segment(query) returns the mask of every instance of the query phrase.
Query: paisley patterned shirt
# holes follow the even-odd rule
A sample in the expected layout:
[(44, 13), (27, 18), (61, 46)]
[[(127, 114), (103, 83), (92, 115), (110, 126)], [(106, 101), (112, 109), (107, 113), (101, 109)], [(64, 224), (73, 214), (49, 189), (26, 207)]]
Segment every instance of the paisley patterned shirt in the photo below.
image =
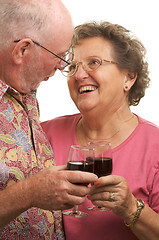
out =
[[(52, 151), (48, 141), (39, 123), (39, 114), (36, 96), (36, 91), (34, 91), (29, 94), (20, 94), (16, 91), (5, 84), (0, 79), (0, 191), (15, 183), (31, 176), (40, 170), (55, 164)], [(64, 237), (61, 221), (61, 211), (56, 211), (52, 212), (36, 208), (31, 208), (22, 214), (3, 228), (0, 231), (0, 239), (3, 240), (34, 240), (43, 239), (47, 240), (54, 239), (62, 240)]]

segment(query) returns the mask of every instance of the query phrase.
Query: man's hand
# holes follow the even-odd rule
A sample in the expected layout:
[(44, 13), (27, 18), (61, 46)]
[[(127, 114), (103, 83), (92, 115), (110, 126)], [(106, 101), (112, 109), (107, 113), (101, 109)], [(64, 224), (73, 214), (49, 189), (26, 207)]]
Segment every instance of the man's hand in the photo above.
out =
[(89, 193), (89, 188), (85, 185), (78, 185), (75, 183), (93, 183), (97, 180), (97, 176), (92, 173), (76, 171), (71, 171), (65, 170), (66, 166), (59, 166), (57, 167), (51, 167), (44, 170), (35, 175), (28, 180), (29, 185), (28, 189), (31, 200), (31, 207), (38, 207), (44, 209), (52, 210), (67, 209), (72, 208), (76, 204), (78, 205), (83, 203), (87, 194)]
[(76, 171), (70, 171), (66, 170), (66, 166), (60, 166), (56, 167), (51, 167), (41, 171), (33, 176), (29, 178), (14, 184), (4, 190), (0, 191), (0, 229), (18, 216), (23, 212), (32, 207), (36, 207), (47, 210), (62, 210), (71, 208), (77, 204), (82, 204), (85, 200), (86, 195), (89, 193), (89, 188), (85, 185), (78, 185), (75, 183), (93, 183), (98, 180), (97, 176), (92, 173)]

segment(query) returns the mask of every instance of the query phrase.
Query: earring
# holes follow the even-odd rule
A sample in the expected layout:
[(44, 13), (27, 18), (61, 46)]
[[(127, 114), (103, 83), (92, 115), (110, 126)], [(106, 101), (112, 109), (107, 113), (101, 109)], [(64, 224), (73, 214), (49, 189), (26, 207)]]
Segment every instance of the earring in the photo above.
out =
[(126, 84), (125, 89), (128, 89), (128, 86)]

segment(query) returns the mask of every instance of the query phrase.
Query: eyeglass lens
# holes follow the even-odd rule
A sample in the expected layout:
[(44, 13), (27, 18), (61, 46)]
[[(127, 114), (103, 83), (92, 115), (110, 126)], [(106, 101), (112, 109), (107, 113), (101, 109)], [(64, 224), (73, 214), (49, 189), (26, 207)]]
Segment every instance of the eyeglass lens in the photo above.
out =
[(71, 61), (72, 63), (73, 58), (74, 54), (73, 56), (73, 51), (70, 49), (62, 58), (66, 61), (61, 60), (60, 64), (61, 68), (65, 68), (66, 66), (70, 65)]
[(86, 71), (90, 72), (95, 70), (102, 64), (102, 60), (100, 58), (96, 57), (90, 57), (86, 59), (81, 62), (73, 62), (69, 65), (63, 70), (62, 71), (63, 75), (68, 76), (73, 76), (77, 70), (79, 66), (79, 64), (82, 64), (83, 69)]

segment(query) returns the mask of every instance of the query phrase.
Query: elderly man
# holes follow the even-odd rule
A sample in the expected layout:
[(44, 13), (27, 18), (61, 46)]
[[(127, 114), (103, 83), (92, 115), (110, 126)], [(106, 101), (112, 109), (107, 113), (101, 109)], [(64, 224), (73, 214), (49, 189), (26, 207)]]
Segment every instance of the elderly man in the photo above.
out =
[(49, 144), (40, 126), (38, 118), (38, 106), (36, 98), (36, 90), (41, 81), (46, 81), (53, 75), (57, 69), (62, 69), (72, 60), (72, 54), (69, 49), (73, 32), (73, 24), (69, 13), (60, 0), (0, 0), (0, 104), (0, 210), (0, 239), (10, 240), (14, 239), (64, 239), (61, 221), (61, 216), (60, 211), (53, 211), (70, 208), (74, 205), (83, 203), (89, 191), (88, 187), (72, 184), (78, 182), (95, 182), (96, 176), (90, 173), (74, 172), (70, 173), (66, 171), (64, 166), (55, 166), (53, 155)]

